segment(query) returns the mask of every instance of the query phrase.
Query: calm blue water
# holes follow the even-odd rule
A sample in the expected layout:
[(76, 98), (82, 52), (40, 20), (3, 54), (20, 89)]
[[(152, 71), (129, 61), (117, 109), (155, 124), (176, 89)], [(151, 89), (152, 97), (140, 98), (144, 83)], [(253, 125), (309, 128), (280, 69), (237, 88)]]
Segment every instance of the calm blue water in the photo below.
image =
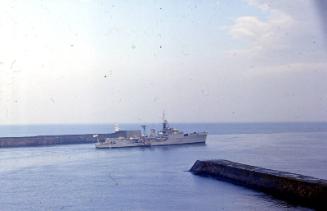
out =
[[(46, 147), (4, 148), (0, 150), (0, 210), (284, 210), (306, 210), (302, 207), (297, 207), (272, 198), (264, 194), (231, 184), (208, 178), (193, 175), (187, 171), (197, 159), (226, 159), (263, 167), (293, 172), (327, 179), (327, 128), (325, 124), (309, 125), (292, 125), (288, 123), (287, 129), (282, 125), (272, 124), (259, 125), (256, 133), (254, 125), (230, 124), (198, 125), (193, 128), (189, 125), (180, 125), (180, 128), (187, 127), (192, 130), (197, 127), (210, 132), (206, 145), (174, 146), (145, 149), (140, 148), (108, 150), (96, 150), (93, 144), (75, 145), (66, 145)], [(36, 135), (51, 131), (55, 134), (60, 134), (59, 128), (39, 128), (33, 126), (28, 129), (21, 129), (19, 133), (14, 128), (9, 131), (15, 136), (25, 134)], [(95, 131), (91, 131), (87, 126), (65, 126), (61, 126), (63, 133), (99, 133), (107, 127), (89, 126)], [(5, 129), (1, 128), (1, 134), (10, 134)], [(226, 127), (224, 130), (217, 126)]]

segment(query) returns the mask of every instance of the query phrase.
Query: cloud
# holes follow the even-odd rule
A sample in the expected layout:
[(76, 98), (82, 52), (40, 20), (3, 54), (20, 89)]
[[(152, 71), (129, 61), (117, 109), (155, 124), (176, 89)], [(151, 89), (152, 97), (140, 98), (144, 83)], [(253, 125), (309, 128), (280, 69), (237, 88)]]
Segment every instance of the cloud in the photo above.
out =
[(225, 61), (226, 69), (232, 70), (238, 72), (238, 76), (243, 79), (239, 85), (240, 89), (235, 95), (241, 95), (242, 92), (247, 98), (246, 103), (238, 109), (241, 118), (250, 114), (253, 121), (259, 121), (263, 119), (270, 119), (274, 121), (323, 121), (327, 119), (327, 93), (322, 90), (327, 90), (327, 85), (325, 82), (327, 79), (327, 53), (323, 47), (324, 37), (320, 23), (317, 18), (316, 10), (312, 1), (301, 0), (297, 1), (288, 1), (276, 0), (272, 1), (254, 0), (246, 0), (247, 3), (261, 11), (265, 15), (257, 16), (242, 16), (235, 19), (229, 30), (230, 35), (237, 41), (246, 42), (246, 46), (227, 51)]
[(246, 16), (242, 17), (239, 17), (235, 22), (230, 31), (234, 38), (244, 38), (249, 40), (252, 41), (256, 40), (268, 33), (269, 33), (268, 28), (268, 24), (260, 20), (256, 17), (252, 16)]
[(236, 19), (230, 29), (230, 34), (235, 38), (248, 41), (251, 47), (244, 49), (237, 49), (236, 52), (240, 54), (247, 54), (255, 60), (257, 64), (260, 63), (264, 65), (282, 65), (296, 63), (317, 63), (315, 62), (324, 63), (327, 55), (323, 48), (320, 47), (323, 45), (323, 35), (315, 13), (313, 5), (306, 1), (302, 0), (298, 2), (283, 4), (279, 1), (247, 0), (248, 3), (268, 13), (268, 16), (265, 20), (255, 16), (243, 16)]

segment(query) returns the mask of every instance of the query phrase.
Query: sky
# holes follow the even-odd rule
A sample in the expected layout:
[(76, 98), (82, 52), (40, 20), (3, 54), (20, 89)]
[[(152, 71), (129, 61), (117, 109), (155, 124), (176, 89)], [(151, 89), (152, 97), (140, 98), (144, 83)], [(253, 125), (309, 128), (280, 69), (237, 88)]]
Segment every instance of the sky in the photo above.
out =
[(28, 0), (1, 0), (0, 8), (0, 124), (47, 124), (86, 123), (139, 122), (160, 122), (163, 110), (171, 122), (292, 122), (327, 121), (327, 45), (326, 32), (317, 5), (311, 0), (239, 0), (201, 1), (197, 0), (181, 1), (165, 0), (127, 1), (83, 0)]

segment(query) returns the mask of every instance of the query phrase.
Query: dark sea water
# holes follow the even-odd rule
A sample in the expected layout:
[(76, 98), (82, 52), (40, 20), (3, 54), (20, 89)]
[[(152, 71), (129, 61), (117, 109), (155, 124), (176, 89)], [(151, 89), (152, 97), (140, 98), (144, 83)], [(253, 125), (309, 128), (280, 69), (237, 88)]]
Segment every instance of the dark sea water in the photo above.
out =
[[(96, 150), (93, 144), (52, 146), (46, 147), (0, 148), (0, 210), (307, 210), (304, 208), (274, 199), (268, 195), (238, 186), (209, 178), (192, 175), (188, 171), (195, 161), (199, 159), (228, 159), (228, 160), (327, 179), (327, 123), (287, 123), (279, 124), (258, 123), (254, 124), (175, 124), (174, 126), (188, 131), (201, 130), (210, 131), (206, 144), (147, 148), (135, 148), (108, 150)], [(59, 125), (37, 126), (0, 126), (0, 136), (14, 136), (52, 134), (98, 133), (111, 132), (111, 125)], [(124, 128), (138, 128), (130, 124), (120, 126)]]

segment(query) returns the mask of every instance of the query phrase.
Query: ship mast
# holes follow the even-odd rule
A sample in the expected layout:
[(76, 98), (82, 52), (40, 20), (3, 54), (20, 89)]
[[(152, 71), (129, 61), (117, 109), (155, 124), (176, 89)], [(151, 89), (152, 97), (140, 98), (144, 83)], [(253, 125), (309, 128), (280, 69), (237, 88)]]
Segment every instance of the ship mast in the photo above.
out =
[(167, 121), (165, 116), (165, 112), (164, 110), (162, 116), (163, 124), (162, 122), (163, 126), (162, 132), (165, 134), (167, 132), (168, 126), (168, 121)]
[(146, 136), (146, 125), (141, 125), (141, 126), (143, 130), (143, 136)]

